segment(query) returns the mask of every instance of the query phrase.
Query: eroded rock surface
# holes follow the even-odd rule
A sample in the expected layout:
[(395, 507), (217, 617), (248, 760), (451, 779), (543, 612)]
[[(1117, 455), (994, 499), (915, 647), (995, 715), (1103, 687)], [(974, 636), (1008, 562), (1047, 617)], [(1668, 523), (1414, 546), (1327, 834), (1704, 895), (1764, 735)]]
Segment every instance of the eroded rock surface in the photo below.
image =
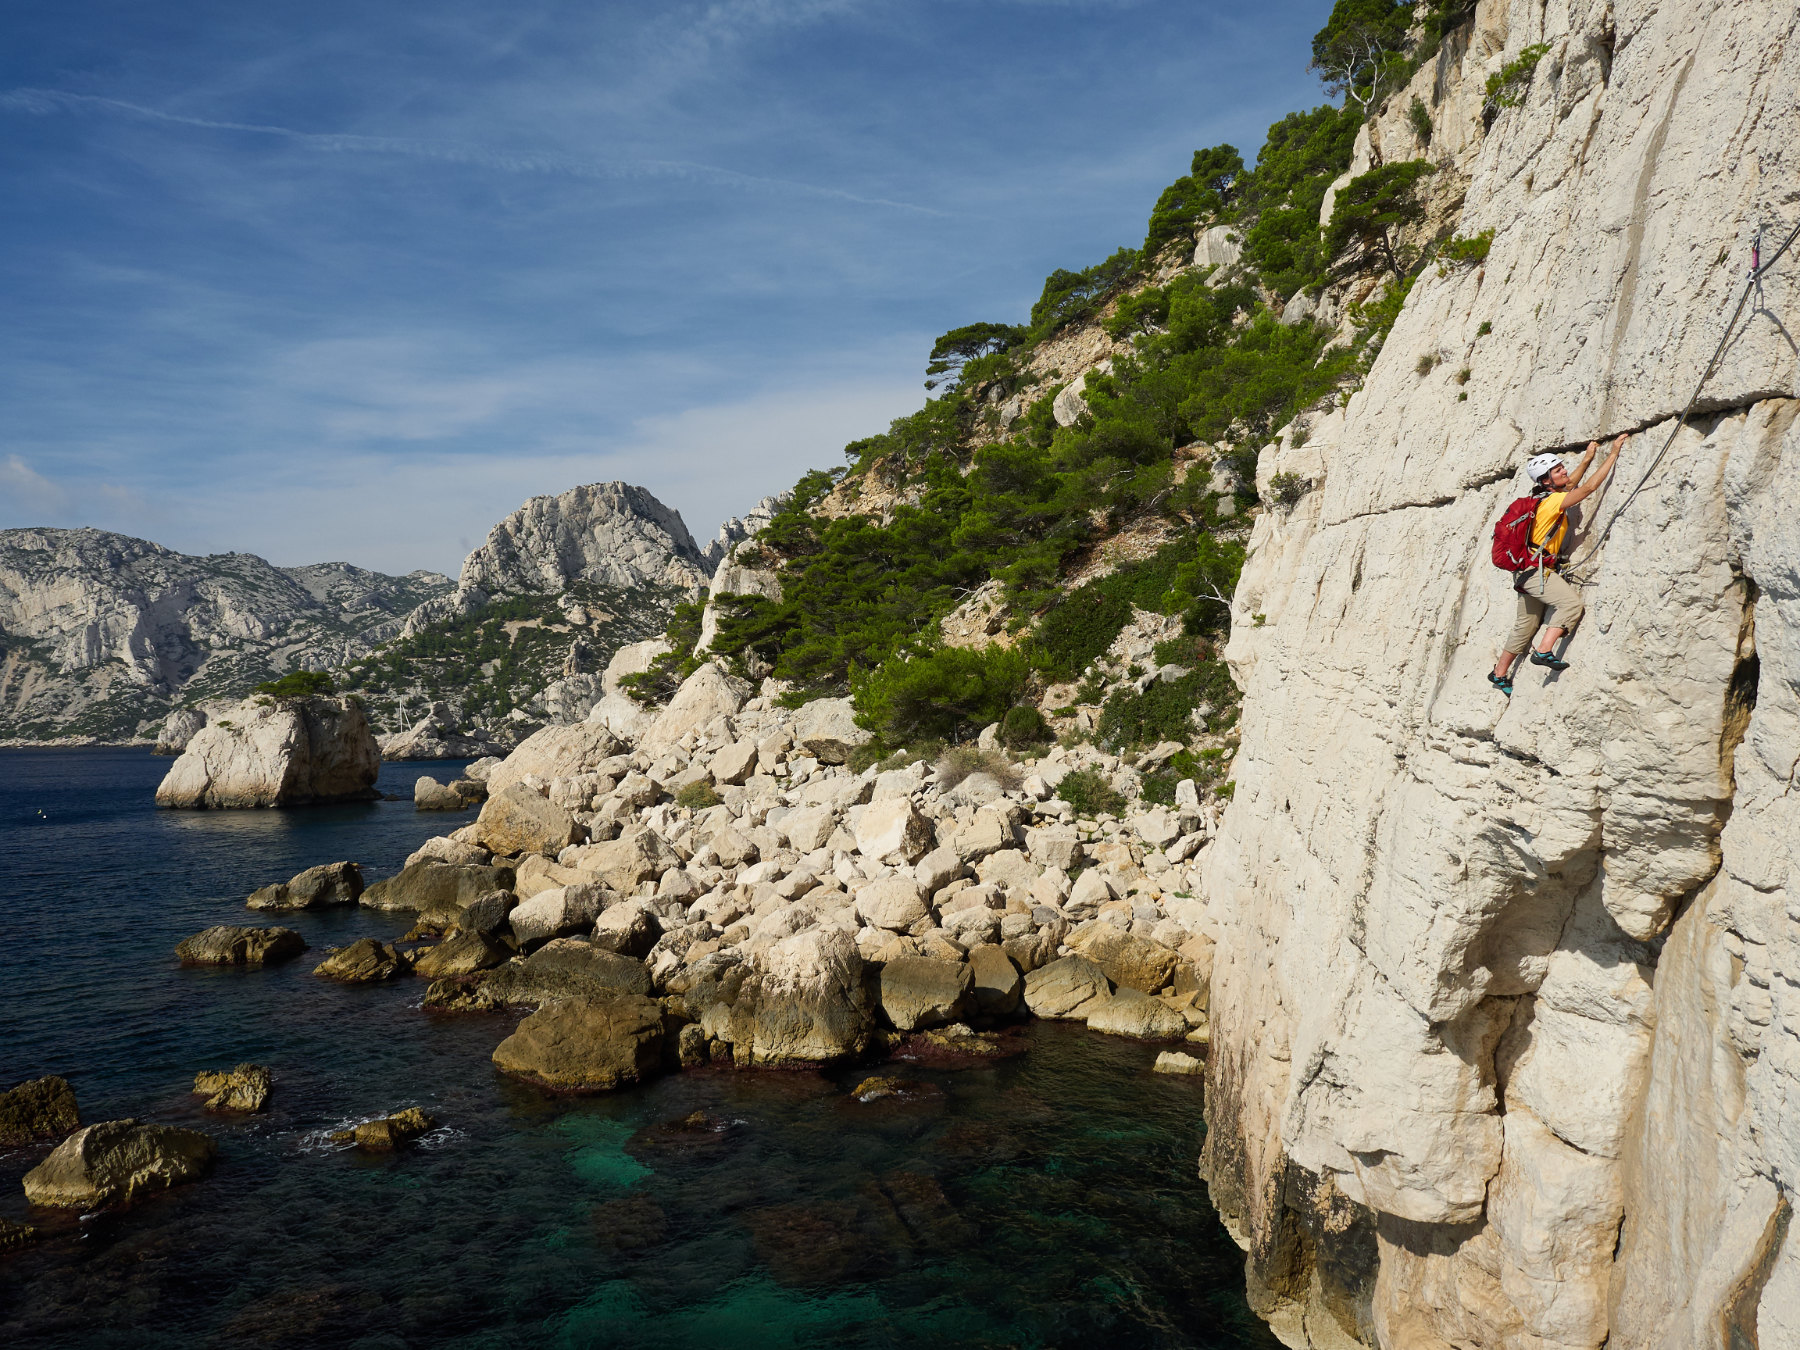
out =
[[(1706, 403), (1627, 507), (1718, 341), (1758, 225), (1794, 221), (1796, 14), (1740, 0), (1703, 6), (1482, 1), (1471, 24), (1415, 82), (1447, 131), (1439, 152), (1469, 183), (1458, 233), (1495, 232), (1484, 266), (1424, 270), (1364, 387), (1303, 441), (1287, 435), (1261, 455), (1259, 485), (1283, 471), (1323, 480), (1293, 507), (1260, 516), (1234, 606), (1228, 658), (1245, 694), (1235, 796), (1200, 867), (1214, 938), (1205, 1166), (1211, 1193), (1248, 1249), (1252, 1299), (1287, 1343), (1582, 1350), (1800, 1344), (1800, 1237), (1787, 1221), (1800, 1168), (1800, 850), (1793, 766), (1800, 758), (1800, 442), (1794, 346), (1770, 317), (1752, 319), (1707, 386)], [(1507, 577), (1488, 563), (1491, 522), (1522, 489), (1525, 457), (1631, 432), (1616, 481), (1587, 504), (1576, 555), (1612, 526), (1582, 578), (1588, 610), (1561, 676), (1523, 665), (1509, 702), (1486, 682), (1515, 605)], [(1547, 45), (1521, 106), (1476, 121), (1485, 78), (1533, 43)], [(1766, 279), (1767, 308), (1791, 331), (1798, 274), (1788, 266)], [(1409, 90), (1375, 128), (1397, 154)], [(1427, 354), (1443, 354), (1444, 375), (1420, 375)]]
[(27, 1198), (33, 1205), (86, 1211), (131, 1204), (147, 1195), (206, 1174), (218, 1152), (214, 1140), (201, 1132), (126, 1119), (94, 1124), (76, 1131), (22, 1179)]
[(160, 806), (180, 808), (236, 808), (281, 806), (374, 798), (381, 757), (361, 706), (355, 699), (318, 696), (276, 699), (258, 696), (248, 699), (196, 732), (155, 792)]

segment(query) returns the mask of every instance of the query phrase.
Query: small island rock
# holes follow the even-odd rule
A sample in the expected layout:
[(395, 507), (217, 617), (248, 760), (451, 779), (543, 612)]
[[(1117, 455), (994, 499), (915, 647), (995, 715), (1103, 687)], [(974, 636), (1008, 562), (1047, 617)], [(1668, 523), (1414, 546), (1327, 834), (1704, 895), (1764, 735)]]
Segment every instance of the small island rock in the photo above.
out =
[(381, 757), (361, 707), (354, 699), (319, 696), (248, 699), (197, 732), (156, 791), (157, 805), (179, 808), (251, 808), (375, 798)]
[(76, 1131), (22, 1179), (27, 1199), (33, 1205), (89, 1211), (113, 1205), (128, 1205), (148, 1194), (205, 1175), (216, 1157), (217, 1145), (208, 1135), (195, 1131), (126, 1119), (95, 1124)]
[(256, 1113), (265, 1109), (271, 1088), (271, 1073), (266, 1067), (244, 1062), (229, 1070), (202, 1071), (195, 1076), (193, 1091), (197, 1095), (204, 1095), (207, 1099), (203, 1104), (207, 1111)]
[(297, 931), (281, 927), (252, 927), (219, 925), (207, 929), (183, 941), (175, 950), (184, 965), (230, 965), (261, 966), (287, 960), (306, 950), (307, 944)]
[(387, 1151), (421, 1136), (435, 1127), (437, 1120), (418, 1108), (407, 1108), (383, 1118), (359, 1123), (350, 1130), (334, 1132), (329, 1136), (333, 1143), (350, 1144), (369, 1151)]
[(410, 959), (397, 948), (373, 938), (364, 938), (345, 947), (331, 950), (323, 962), (313, 970), (316, 975), (348, 983), (374, 982), (389, 979), (410, 969)]
[(287, 881), (263, 887), (252, 893), (245, 903), (249, 909), (285, 911), (356, 903), (364, 891), (364, 879), (358, 863), (346, 861), (312, 866)]

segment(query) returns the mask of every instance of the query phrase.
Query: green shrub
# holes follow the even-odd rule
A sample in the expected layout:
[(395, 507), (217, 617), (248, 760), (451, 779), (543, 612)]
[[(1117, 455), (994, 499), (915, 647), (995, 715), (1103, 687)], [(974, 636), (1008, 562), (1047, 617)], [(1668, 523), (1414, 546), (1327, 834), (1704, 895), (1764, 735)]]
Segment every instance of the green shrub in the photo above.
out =
[(1408, 110), (1408, 119), (1422, 145), (1429, 145), (1434, 130), (1429, 111), (1421, 99), (1415, 95), (1412, 100)]
[(1186, 741), (1199, 729), (1192, 714), (1202, 702), (1212, 705), (1204, 729), (1217, 731), (1235, 717), (1237, 697), (1224, 662), (1208, 660), (1175, 681), (1158, 681), (1140, 693), (1129, 687), (1117, 690), (1104, 703), (1097, 731), (1103, 742), (1121, 747), (1152, 744), (1167, 740)]
[(935, 766), (939, 788), (946, 792), (976, 773), (984, 773), (995, 778), (1006, 791), (1016, 791), (1023, 779), (1017, 767), (1002, 754), (970, 745), (959, 745), (943, 751), (938, 758)]
[[(1453, 236), (1442, 245), (1438, 252), (1440, 276), (1451, 266), (1480, 264), (1488, 257), (1494, 235), (1494, 229), (1489, 229), (1471, 237)], [(1491, 332), (1491, 323), (1485, 329)]]
[(703, 779), (687, 785), (680, 789), (674, 799), (676, 805), (694, 811), (701, 811), (721, 804), (722, 799), (710, 781)]
[(1141, 260), (1137, 250), (1121, 247), (1105, 261), (1077, 273), (1060, 268), (1047, 278), (1040, 297), (1031, 310), (1029, 330), (1031, 341), (1040, 341), (1068, 324), (1087, 318), (1138, 269)]
[(1221, 214), (1234, 199), (1236, 183), (1244, 172), (1243, 160), (1234, 146), (1222, 145), (1195, 152), (1189, 173), (1164, 190), (1152, 210), (1141, 255), (1146, 261), (1154, 259), (1169, 243), (1190, 235), (1201, 220)]
[(683, 683), (703, 662), (695, 655), (705, 606), (703, 601), (683, 600), (677, 604), (665, 634), (671, 649), (655, 657), (646, 670), (625, 676), (619, 682), (621, 690), (641, 705), (656, 706), (666, 704)]
[(290, 672), (275, 680), (261, 683), (255, 687), (254, 693), (275, 698), (288, 698), (333, 695), (337, 690), (332, 678), (328, 673), (302, 670)]
[(1269, 481), (1270, 498), (1273, 502), (1290, 507), (1297, 503), (1312, 487), (1311, 480), (1300, 474), (1289, 472), (1274, 474)]
[(931, 736), (951, 740), (965, 739), (985, 725), (1000, 720), (1015, 703), (1029, 673), (1025, 657), (1019, 650), (993, 646), (980, 651), (945, 646), (916, 656), (894, 656), (867, 673), (853, 672), (851, 685), (859, 722), (893, 745)]
[(1124, 809), (1127, 801), (1101, 774), (1093, 770), (1076, 770), (1065, 775), (1056, 789), (1056, 795), (1071, 806), (1081, 817), (1096, 818), (1102, 815), (1119, 815)]
[(1490, 124), (1502, 109), (1521, 106), (1529, 90), (1535, 67), (1550, 50), (1549, 44), (1538, 43), (1525, 47), (1516, 58), (1487, 78), (1483, 115)]
[(1476, 336), (1479, 337), (1490, 335), (1492, 331), (1492, 325), (1491, 321), (1483, 321), (1478, 328)]
[(1009, 710), (1002, 719), (999, 736), (1001, 742), (1006, 748), (1016, 750), (1045, 743), (1053, 739), (1049, 726), (1037, 708), (1029, 705), (1020, 705)]

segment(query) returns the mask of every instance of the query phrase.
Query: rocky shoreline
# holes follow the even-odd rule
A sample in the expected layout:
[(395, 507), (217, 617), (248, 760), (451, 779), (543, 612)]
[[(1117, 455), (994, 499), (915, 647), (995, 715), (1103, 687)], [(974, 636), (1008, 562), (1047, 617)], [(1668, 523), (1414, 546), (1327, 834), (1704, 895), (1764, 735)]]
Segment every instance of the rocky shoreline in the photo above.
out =
[[(931, 765), (901, 756), (857, 770), (848, 763), (868, 740), (843, 699), (783, 708), (773, 683), (757, 692), (708, 663), (625, 735), (598, 721), (540, 730), (505, 758), (480, 761), (446, 791), (483, 804), (476, 819), (419, 847), (396, 875), (366, 884), (356, 863), (328, 862), (252, 892), (245, 905), (260, 916), (355, 904), (408, 916), (413, 926), (399, 942), (369, 938), (323, 953), (313, 973), (346, 983), (421, 978), (427, 1014), (525, 1014), (492, 1052), (498, 1071), (549, 1094), (604, 1092), (693, 1067), (809, 1068), (889, 1058), (959, 1061), (1016, 1053), (1005, 1031), (1030, 1017), (1083, 1023), (1093, 1031), (1168, 1044), (1159, 1072), (1195, 1074), (1207, 1039), (1212, 946), (1191, 893), (1197, 859), (1218, 823), (1186, 783), (1175, 807), (1147, 807), (1123, 818), (1081, 816), (1055, 789), (1071, 773), (1099, 774), (1126, 797), (1135, 795), (1137, 770), (1086, 745), (1013, 762), (996, 750), (962, 753)], [(55, 1126), (33, 1136), (56, 1146), (26, 1185), (36, 1204), (119, 1206), (208, 1172), (217, 1150), (206, 1135), (130, 1120), (78, 1127), (73, 1100), (59, 1097)], [(217, 924), (178, 945), (182, 963), (262, 967), (305, 952), (301, 934), (279, 926)], [(267, 1067), (242, 1065), (197, 1075), (209, 1110), (262, 1110), (272, 1080)], [(402, 1145), (428, 1125), (349, 1131), (340, 1142), (366, 1148)], [(1, 1097), (30, 1105), (48, 1089), (28, 1083)]]

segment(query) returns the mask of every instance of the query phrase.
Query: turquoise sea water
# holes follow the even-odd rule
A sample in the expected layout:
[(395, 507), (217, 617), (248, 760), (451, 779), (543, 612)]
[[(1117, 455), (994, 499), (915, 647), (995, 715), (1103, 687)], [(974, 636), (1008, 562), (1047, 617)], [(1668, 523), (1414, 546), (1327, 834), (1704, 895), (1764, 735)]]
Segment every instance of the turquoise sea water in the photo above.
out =
[[(1242, 1298), (1242, 1264), (1193, 1175), (1201, 1132), (1198, 1082), (1152, 1076), (1153, 1049), (1054, 1025), (1028, 1026), (1024, 1053), (984, 1067), (948, 1070), (892, 1064), (821, 1074), (705, 1070), (597, 1099), (547, 1098), (496, 1075), (488, 1055), (516, 1018), (431, 1016), (418, 1009), (421, 981), (346, 988), (311, 976), (317, 952), (268, 971), (182, 970), (171, 955), (176, 941), (215, 922), (257, 922), (241, 904), (249, 890), (319, 862), (355, 858), (371, 879), (390, 873), (421, 840), (461, 821), (412, 811), (411, 780), (455, 765), (385, 766), (381, 786), (407, 800), (276, 812), (156, 812), (150, 795), (169, 762), (140, 751), (0, 751), (0, 845), (12, 881), (0, 913), (0, 1084), (58, 1072), (74, 1084), (86, 1122), (131, 1115), (210, 1130), (222, 1141), (214, 1175), (122, 1213), (79, 1218), (28, 1214), (18, 1180), (43, 1151), (0, 1152), (0, 1215), (40, 1223), (47, 1240), (0, 1261), (0, 1342), (9, 1346), (582, 1347), (1274, 1347)], [(269, 1064), (277, 1082), (270, 1112), (245, 1119), (206, 1117), (188, 1091), (194, 1072), (246, 1060)], [(420, 1146), (384, 1158), (329, 1146), (329, 1130), (410, 1104), (443, 1122)], [(368, 934), (398, 938), (407, 921), (353, 908), (283, 918), (318, 950)], [(901, 1097), (861, 1103), (850, 1090), (873, 1071), (913, 1083)]]

